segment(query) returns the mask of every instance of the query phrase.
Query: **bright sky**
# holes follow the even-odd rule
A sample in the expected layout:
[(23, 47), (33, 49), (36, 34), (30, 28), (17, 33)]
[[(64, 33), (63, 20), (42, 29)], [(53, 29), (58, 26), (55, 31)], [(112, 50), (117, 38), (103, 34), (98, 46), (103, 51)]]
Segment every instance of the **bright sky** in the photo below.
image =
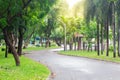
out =
[(66, 0), (69, 5), (69, 8), (71, 8), (78, 2), (83, 0)]

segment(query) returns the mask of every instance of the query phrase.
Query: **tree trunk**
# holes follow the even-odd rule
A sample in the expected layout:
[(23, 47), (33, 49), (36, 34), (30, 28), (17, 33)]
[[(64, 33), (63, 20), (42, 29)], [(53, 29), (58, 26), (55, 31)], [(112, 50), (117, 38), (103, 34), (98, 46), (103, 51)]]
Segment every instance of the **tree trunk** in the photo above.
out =
[(108, 21), (108, 17), (107, 15), (107, 20), (106, 27), (107, 35), (107, 39), (106, 44), (107, 42), (106, 52), (106, 56), (109, 56), (109, 25)]
[(113, 56), (115, 59), (116, 55), (116, 36), (115, 31), (116, 33), (115, 26), (115, 5), (113, 0), (112, 5), (112, 14), (113, 12), (112, 16), (112, 20), (113, 32), (113, 48), (114, 46), (113, 52)]
[(8, 45), (12, 52), (13, 56), (15, 60), (16, 66), (19, 66), (20, 64), (19, 56), (18, 55), (15, 49), (15, 48), (12, 43), (8, 36), (10, 34), (7, 33), (7, 29), (5, 28), (3, 29), (4, 39), (5, 41), (7, 45)]
[(67, 44), (66, 33), (66, 24), (64, 27), (64, 51), (67, 51)]
[(50, 47), (50, 43), (49, 38), (47, 38), (45, 48)]
[(118, 15), (118, 26), (117, 24), (118, 28), (118, 55), (120, 58), (120, 14), (116, 14)]
[[(15, 47), (16, 42), (14, 34), (11, 32), (9, 32), (7, 36), (8, 36), (8, 38), (13, 46)], [(8, 53), (12, 53), (12, 52), (9, 46), (8, 47)]]
[(99, 22), (97, 22), (97, 55), (99, 56), (100, 55), (99, 44)]
[(101, 25), (101, 54), (103, 55), (104, 50), (103, 47), (103, 22)]
[(75, 42), (74, 46), (74, 50), (76, 50), (76, 37), (74, 37), (74, 44)]
[(81, 50), (81, 38), (78, 38), (78, 50)]
[(69, 45), (70, 50), (73, 50), (73, 40), (70, 40)]
[(55, 38), (55, 41), (58, 46), (61, 46), (61, 40), (59, 38)]
[(5, 56), (6, 59), (8, 56), (8, 48), (6, 43), (6, 45)]
[(17, 52), (20, 57), (22, 53), (22, 48), (23, 36), (23, 29), (21, 28), (19, 28), (19, 38), (18, 47), (18, 51)]

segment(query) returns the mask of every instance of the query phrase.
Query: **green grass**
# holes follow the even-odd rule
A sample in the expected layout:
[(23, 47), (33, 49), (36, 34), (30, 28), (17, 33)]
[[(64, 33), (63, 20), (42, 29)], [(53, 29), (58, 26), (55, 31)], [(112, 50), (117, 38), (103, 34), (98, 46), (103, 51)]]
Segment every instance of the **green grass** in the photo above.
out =
[(29, 47), (25, 49), (22, 50), (25, 51), (36, 51), (46, 49), (43, 47)]
[(22, 50), (24, 51), (34, 51), (45, 50), (57, 48), (60, 48), (57, 46), (52, 46), (47, 48), (43, 47), (29, 47), (25, 49)]
[(32, 60), (27, 58), (23, 56), (20, 58), (21, 62), (21, 65), (18, 67), (15, 66), (15, 63), (12, 55), (10, 54), (9, 53), (8, 58), (4, 58), (4, 52), (0, 51), (0, 80), (46, 80), (46, 79), (50, 73), (50, 72), (47, 67), (44, 66), (44, 65), (37, 63), (39, 62), (32, 61)]
[(101, 60), (109, 61), (114, 62), (120, 63), (120, 57), (113, 58), (113, 55), (111, 51), (109, 57), (106, 56), (104, 52), (104, 55), (97, 56), (97, 52), (93, 51), (94, 52), (82, 51), (60, 51), (59, 53), (61, 54), (73, 56), (77, 56), (91, 58)]

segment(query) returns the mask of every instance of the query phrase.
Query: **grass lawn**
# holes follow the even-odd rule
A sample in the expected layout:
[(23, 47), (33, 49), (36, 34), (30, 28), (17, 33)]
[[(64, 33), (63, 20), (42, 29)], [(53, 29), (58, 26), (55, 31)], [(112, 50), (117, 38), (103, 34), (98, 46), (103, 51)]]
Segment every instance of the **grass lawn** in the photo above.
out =
[(43, 47), (29, 47), (25, 49), (22, 50), (24, 51), (35, 51), (48, 49), (60, 48), (57, 46), (52, 46), (47, 48)]
[(46, 80), (46, 79), (50, 73), (50, 72), (47, 67), (44, 66), (44, 65), (37, 63), (39, 62), (32, 61), (32, 60), (27, 58), (23, 56), (20, 58), (21, 62), (21, 66), (17, 67), (16, 68), (15, 63), (12, 55), (10, 54), (9, 53), (8, 58), (4, 58), (4, 52), (0, 51), (0, 80)]
[(102, 60), (115, 62), (120, 63), (120, 58), (119, 57), (113, 58), (113, 55), (111, 51), (109, 57), (106, 57), (105, 52), (104, 55), (97, 56), (97, 52), (93, 51), (94, 52), (82, 51), (60, 51), (59, 53), (61, 54), (73, 56), (77, 56), (90, 58)]

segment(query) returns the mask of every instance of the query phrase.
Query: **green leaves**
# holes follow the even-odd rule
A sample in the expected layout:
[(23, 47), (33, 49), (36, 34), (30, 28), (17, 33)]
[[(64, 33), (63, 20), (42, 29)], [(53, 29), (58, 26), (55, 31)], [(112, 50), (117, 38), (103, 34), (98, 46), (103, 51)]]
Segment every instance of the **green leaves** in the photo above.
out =
[(6, 18), (1, 18), (0, 21), (0, 27), (4, 28), (5, 27), (7, 26), (7, 22)]

